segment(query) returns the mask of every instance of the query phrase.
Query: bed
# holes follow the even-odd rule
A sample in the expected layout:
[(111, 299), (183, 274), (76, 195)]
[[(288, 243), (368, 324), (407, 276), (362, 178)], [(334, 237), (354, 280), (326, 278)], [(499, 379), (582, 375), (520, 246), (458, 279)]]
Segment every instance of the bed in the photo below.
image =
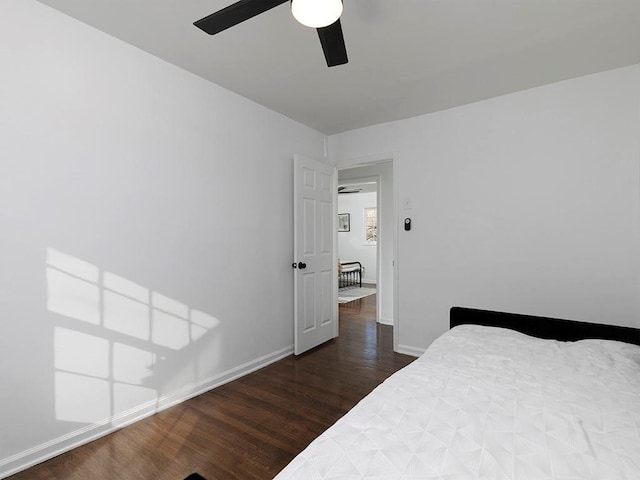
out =
[(363, 268), (361, 262), (354, 261), (352, 262), (339, 262), (339, 271), (338, 280), (339, 288), (356, 287), (354, 286), (362, 287), (362, 280)]
[(630, 328), (455, 307), (450, 312), (450, 330), (434, 342), (421, 357), (386, 380), (342, 418), (315, 440), (277, 476), (277, 480), (300, 479), (475, 479), (640, 480), (640, 330)]

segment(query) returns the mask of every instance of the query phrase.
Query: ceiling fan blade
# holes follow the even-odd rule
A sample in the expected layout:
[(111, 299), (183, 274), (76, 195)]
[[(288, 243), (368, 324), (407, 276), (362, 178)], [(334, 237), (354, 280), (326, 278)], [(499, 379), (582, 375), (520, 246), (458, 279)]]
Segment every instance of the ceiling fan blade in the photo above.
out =
[(318, 34), (323, 50), (328, 67), (330, 67), (345, 64), (348, 62), (347, 53), (340, 21), (339, 18), (336, 22), (328, 26), (319, 28), (317, 30)]
[(195, 22), (194, 25), (210, 35), (213, 35), (269, 10), (281, 4), (288, 2), (290, 0), (241, 0), (207, 16)]

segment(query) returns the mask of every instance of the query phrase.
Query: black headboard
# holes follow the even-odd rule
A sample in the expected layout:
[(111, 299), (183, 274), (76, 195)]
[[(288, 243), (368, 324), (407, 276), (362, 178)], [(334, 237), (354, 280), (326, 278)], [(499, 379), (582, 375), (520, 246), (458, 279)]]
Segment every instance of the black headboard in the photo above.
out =
[(584, 339), (600, 339), (615, 340), (633, 344), (640, 345), (640, 329), (628, 327), (567, 320), (518, 314), (475, 309), (463, 307), (452, 307), (450, 311), (450, 328), (463, 324), (472, 324), (507, 328), (540, 338), (567, 341), (574, 341)]

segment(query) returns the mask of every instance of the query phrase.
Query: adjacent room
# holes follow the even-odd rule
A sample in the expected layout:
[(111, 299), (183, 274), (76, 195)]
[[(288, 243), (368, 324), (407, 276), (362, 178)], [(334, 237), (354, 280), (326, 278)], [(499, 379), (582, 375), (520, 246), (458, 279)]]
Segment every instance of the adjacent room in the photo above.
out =
[(376, 293), (378, 257), (377, 253), (378, 229), (377, 183), (375, 179), (369, 182), (359, 183), (351, 183), (338, 186), (338, 243), (339, 303), (346, 303)]
[(0, 479), (185, 479), (430, 478), (499, 479), (640, 478), (640, 105), (640, 3), (636, 0), (407, 0), (325, 0), (335, 7), (323, 18), (307, 17), (302, 4), (319, 5), (319, 0), (138, 0), (1, 0), (0, 15)]

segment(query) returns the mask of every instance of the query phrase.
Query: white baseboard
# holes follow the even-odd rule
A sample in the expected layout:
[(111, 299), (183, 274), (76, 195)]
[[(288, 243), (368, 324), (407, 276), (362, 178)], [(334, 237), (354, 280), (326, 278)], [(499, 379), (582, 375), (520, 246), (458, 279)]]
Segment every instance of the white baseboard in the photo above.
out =
[(421, 356), (426, 350), (427, 349), (403, 345), (398, 345), (397, 352), (398, 353), (405, 354), (417, 357)]
[(380, 317), (379, 319), (379, 323), (386, 325), (394, 326), (393, 325), (393, 319), (384, 317)]
[(246, 375), (293, 354), (293, 346), (289, 346), (263, 356), (201, 381), (187, 386), (178, 391), (168, 394), (107, 419), (92, 424), (26, 450), (0, 460), (0, 479), (5, 478), (61, 454), (88, 443), (138, 421), (234, 380)]

